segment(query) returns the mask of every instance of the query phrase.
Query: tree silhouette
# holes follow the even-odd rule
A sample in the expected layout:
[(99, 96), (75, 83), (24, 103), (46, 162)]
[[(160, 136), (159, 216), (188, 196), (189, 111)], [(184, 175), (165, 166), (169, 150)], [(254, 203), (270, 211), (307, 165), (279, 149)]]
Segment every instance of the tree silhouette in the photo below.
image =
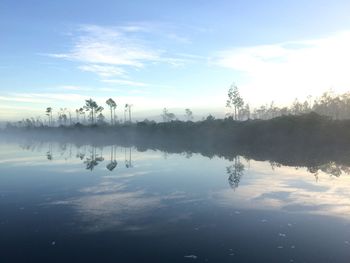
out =
[(167, 108), (164, 108), (163, 110), (163, 114), (161, 116), (164, 122), (166, 122), (176, 119), (176, 115), (174, 113), (170, 113)]
[(132, 163), (131, 154), (131, 147), (129, 147), (129, 155), (127, 159), (127, 151), (125, 147), (125, 167), (127, 168), (131, 168), (133, 167)]
[(46, 115), (48, 116), (49, 122), (48, 121), (50, 127), (51, 125), (52, 127), (52, 113), (53, 109), (51, 107), (47, 107), (46, 110)]
[(187, 121), (189, 121), (193, 120), (193, 112), (188, 108), (186, 108), (185, 111), (185, 115), (187, 119)]
[(116, 167), (118, 163), (117, 163), (116, 159), (115, 146), (113, 145), (112, 144), (111, 149), (110, 163), (108, 163), (106, 167), (109, 171), (113, 171)]
[(67, 112), (67, 108), (61, 108), (59, 113), (58, 114), (59, 123), (62, 125), (62, 124), (67, 125), (67, 119), (68, 121)]
[(97, 114), (97, 123), (101, 125), (101, 124), (105, 124), (105, 117), (102, 113), (101, 111), (98, 116)]
[(111, 98), (109, 98), (106, 102), (106, 103), (110, 108), (111, 121), (111, 125), (114, 125), (115, 123), (115, 110), (117, 106), (116, 102)]
[(91, 120), (92, 125), (94, 122), (95, 111), (99, 108), (100, 108), (95, 101), (93, 101), (90, 97), (90, 99), (85, 101), (86, 105), (85, 103), (84, 109), (89, 112), (90, 112)]
[(84, 162), (85, 165), (86, 163), (86, 169), (92, 171), (98, 164), (104, 160), (105, 159), (101, 156), (102, 157), (97, 156), (96, 152), (96, 148), (94, 147), (92, 147), (91, 153), (89, 158), (88, 156)]
[(128, 112), (129, 118), (129, 123), (131, 123), (131, 106), (132, 108), (133, 104), (125, 104), (124, 117), (124, 122), (126, 122), (126, 112)]
[(228, 99), (226, 103), (226, 107), (230, 107), (228, 108), (234, 107), (234, 119), (237, 120), (238, 115), (238, 111), (241, 109), (244, 104), (244, 102), (239, 93), (238, 87), (234, 84), (232, 84), (229, 89), (228, 92)]

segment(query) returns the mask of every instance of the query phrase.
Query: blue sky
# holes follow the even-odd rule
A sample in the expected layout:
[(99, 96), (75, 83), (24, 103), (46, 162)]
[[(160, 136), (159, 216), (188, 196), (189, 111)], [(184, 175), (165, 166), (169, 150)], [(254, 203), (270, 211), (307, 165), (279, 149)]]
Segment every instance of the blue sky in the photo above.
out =
[(238, 85), (245, 100), (253, 106), (273, 101), (278, 104), (289, 104), (296, 97), (304, 98), (308, 95), (318, 96), (325, 90), (332, 89), (337, 92), (346, 92), (350, 86), (350, 78), (347, 71), (350, 65), (350, 30), (349, 1), (159, 1), (13, 1), (1, 0), (0, 8), (0, 120), (42, 115), (45, 108), (50, 105), (55, 108), (66, 107), (73, 111), (84, 104), (84, 99), (92, 97), (102, 104), (111, 96), (121, 105), (133, 103), (136, 116), (141, 118), (158, 115), (162, 107), (168, 107), (180, 116), (184, 108), (192, 108), (195, 114), (224, 113), (227, 89), (233, 81)]

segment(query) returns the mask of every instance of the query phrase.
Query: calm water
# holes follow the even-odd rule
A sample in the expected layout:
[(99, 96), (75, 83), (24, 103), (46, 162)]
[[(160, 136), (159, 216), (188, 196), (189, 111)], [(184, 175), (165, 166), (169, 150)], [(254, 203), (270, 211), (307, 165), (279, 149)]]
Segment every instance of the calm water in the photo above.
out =
[(1, 262), (350, 262), (350, 178), (347, 167), (329, 163), (309, 172), (307, 168), (285, 167), (272, 162), (263, 162), (237, 157), (232, 160), (215, 157), (210, 159), (199, 154), (171, 154), (152, 150), (140, 152), (135, 149), (115, 146), (100, 147), (65, 145), (56, 143), (32, 144), (0, 143), (0, 242)]

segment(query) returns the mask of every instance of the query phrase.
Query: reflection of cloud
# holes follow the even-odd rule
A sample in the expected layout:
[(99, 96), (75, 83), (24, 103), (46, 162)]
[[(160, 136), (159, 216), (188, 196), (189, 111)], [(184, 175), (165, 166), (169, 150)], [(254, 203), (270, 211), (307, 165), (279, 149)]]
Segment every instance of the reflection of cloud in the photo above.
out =
[(139, 226), (133, 226), (129, 219), (136, 220), (146, 216), (154, 209), (160, 206), (160, 198), (153, 196), (147, 196), (145, 192), (141, 190), (133, 191), (126, 191), (126, 185), (121, 183), (116, 183), (112, 181), (107, 181), (95, 186), (85, 188), (81, 190), (82, 195), (80, 197), (64, 202), (55, 202), (55, 204), (59, 204), (72, 205), (77, 211), (79, 215), (79, 220), (83, 221), (85, 226), (84, 231), (101, 231), (121, 225), (127, 225), (133, 229), (139, 229)]
[(320, 173), (318, 183), (315, 179), (305, 168), (296, 169), (291, 167), (281, 167), (272, 172), (268, 163), (251, 161), (250, 164), (251, 167), (247, 174), (244, 181), (234, 193), (231, 189), (226, 189), (217, 193), (214, 197), (218, 198), (219, 202), (225, 205), (233, 205), (249, 209), (269, 209), (284, 210), (290, 212), (299, 212), (335, 216), (349, 218), (350, 214), (350, 176), (332, 177), (324, 173)]

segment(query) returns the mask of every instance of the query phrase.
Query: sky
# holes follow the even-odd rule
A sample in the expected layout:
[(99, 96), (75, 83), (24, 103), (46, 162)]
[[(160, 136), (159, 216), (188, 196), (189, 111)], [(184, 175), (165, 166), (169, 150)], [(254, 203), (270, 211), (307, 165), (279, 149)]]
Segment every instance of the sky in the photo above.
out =
[(164, 106), (181, 117), (185, 108), (191, 108), (195, 116), (224, 113), (227, 91), (233, 82), (237, 85), (245, 101), (253, 107), (273, 101), (278, 105), (289, 105), (296, 98), (304, 99), (309, 95), (316, 97), (329, 89), (340, 93), (350, 91), (350, 15), (350, 1), (298, 0), (293, 1), (275, 0), (215, 1), (193, 0), (163, 1), (72, 0), (48, 1), (40, 0), (0, 0), (0, 120), (16, 120), (32, 116), (45, 116), (44, 111), (50, 105), (56, 112), (61, 108), (67, 108), (72, 111), (84, 105), (84, 100), (92, 98), (107, 109), (105, 102), (110, 96), (118, 103), (117, 113), (121, 116), (125, 103), (133, 104), (134, 116), (141, 119), (159, 116)]

